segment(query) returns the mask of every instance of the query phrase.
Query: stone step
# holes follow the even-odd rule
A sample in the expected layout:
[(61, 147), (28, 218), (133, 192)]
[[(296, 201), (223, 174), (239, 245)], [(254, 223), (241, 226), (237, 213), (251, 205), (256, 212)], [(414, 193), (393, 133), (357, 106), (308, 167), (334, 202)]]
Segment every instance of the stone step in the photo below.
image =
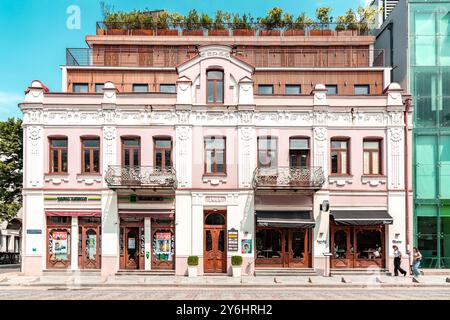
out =
[(94, 276), (101, 276), (101, 270), (83, 269), (79, 270), (43, 270), (43, 276), (81, 276), (85, 277)]
[(317, 276), (317, 273), (311, 268), (256, 268), (255, 271), (255, 276)]
[(173, 270), (119, 270), (116, 274), (116, 276), (124, 276), (128, 275), (128, 276), (132, 275), (149, 276), (175, 276), (175, 271)]
[(389, 275), (389, 273), (387, 269), (373, 268), (354, 268), (342, 269), (338, 268), (338, 269), (333, 268), (329, 271), (331, 275), (369, 275), (376, 274), (385, 275)]
[(450, 276), (450, 269), (420, 269), (421, 272), (422, 270), (423, 275), (433, 275), (437, 276), (439, 275), (446, 276)]

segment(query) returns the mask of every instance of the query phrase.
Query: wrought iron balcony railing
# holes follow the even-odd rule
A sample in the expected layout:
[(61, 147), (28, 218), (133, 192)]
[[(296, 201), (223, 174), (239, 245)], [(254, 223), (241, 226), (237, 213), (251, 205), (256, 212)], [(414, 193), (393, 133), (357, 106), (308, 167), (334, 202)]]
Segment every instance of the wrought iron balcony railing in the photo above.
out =
[(175, 189), (177, 186), (176, 174), (174, 169), (170, 167), (168, 168), (162, 168), (150, 166), (109, 166), (109, 167), (106, 173), (105, 180), (110, 188), (150, 188)]
[(316, 190), (321, 188), (325, 181), (324, 173), (322, 167), (314, 167), (285, 167), (263, 168), (256, 168), (253, 175), (253, 189), (305, 189)]

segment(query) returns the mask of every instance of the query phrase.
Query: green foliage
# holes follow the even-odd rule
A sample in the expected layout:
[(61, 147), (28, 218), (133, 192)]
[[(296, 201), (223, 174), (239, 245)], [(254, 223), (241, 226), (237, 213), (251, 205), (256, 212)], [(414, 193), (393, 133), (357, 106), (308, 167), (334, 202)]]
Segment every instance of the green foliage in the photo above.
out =
[(283, 11), (282, 9), (278, 7), (274, 7), (268, 11), (267, 16), (259, 19), (260, 24), (264, 26), (266, 30), (270, 30), (282, 27), (283, 25), (283, 20), (282, 15), (283, 17)]
[(225, 28), (227, 23), (228, 25), (231, 21), (231, 14), (221, 10), (217, 10), (219, 11), (216, 11), (214, 22), (214, 28), (218, 30), (226, 29)]
[(343, 21), (346, 26), (347, 29), (350, 30), (355, 30), (358, 28), (357, 23), (357, 18), (355, 12), (351, 9), (349, 9), (346, 13), (344, 17), (343, 16), (344, 20)]
[(333, 10), (329, 7), (320, 7), (316, 9), (316, 17), (318, 21), (322, 24), (327, 24), (332, 22), (331, 11)]
[(199, 262), (199, 260), (198, 256), (190, 256), (187, 258), (187, 262), (188, 266), (197, 266)]
[(297, 29), (304, 30), (305, 28), (306, 27), (311, 25), (315, 22), (303, 12), (296, 18), (294, 27)]
[(200, 21), (200, 17), (196, 9), (193, 9), (188, 12), (188, 13), (184, 18), (184, 24), (186, 29), (189, 30), (194, 30), (199, 28)]
[(234, 266), (241, 266), (243, 262), (243, 260), (242, 256), (232, 256), (231, 259), (231, 264)]
[(204, 28), (209, 29), (212, 27), (213, 20), (212, 19), (208, 14), (204, 13), (202, 13), (200, 19), (200, 23)]
[(22, 205), (22, 174), (23, 162), (22, 158), (23, 152), (23, 140), (22, 121), (19, 119), (9, 118), (8, 120), (0, 122), (0, 220), (10, 220), (15, 216)]
[(250, 15), (252, 14), (243, 14), (242, 17), (238, 13), (232, 15), (232, 21), (234, 30), (235, 29), (245, 29), (249, 30), (252, 29), (252, 25), (254, 22), (254, 18)]

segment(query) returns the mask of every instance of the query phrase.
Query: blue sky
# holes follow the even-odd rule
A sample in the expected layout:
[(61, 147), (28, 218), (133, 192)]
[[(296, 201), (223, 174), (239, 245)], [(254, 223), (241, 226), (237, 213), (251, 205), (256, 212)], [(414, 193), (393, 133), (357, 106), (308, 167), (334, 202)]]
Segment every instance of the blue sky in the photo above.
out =
[[(65, 49), (69, 47), (86, 47), (84, 36), (95, 33), (95, 22), (101, 20), (100, 0), (0, 0), (0, 34), (2, 45), (0, 52), (0, 121), (10, 117), (21, 117), (17, 105), (23, 98), (24, 91), (31, 81), (36, 79), (40, 80), (49, 87), (50, 91), (61, 91), (61, 72), (59, 66), (65, 64)], [(368, 0), (281, 0), (277, 1), (271, 0), (167, 0), (163, 1), (141, 0), (105, 0), (106, 3), (113, 5), (116, 11), (138, 9), (165, 9), (185, 14), (192, 8), (212, 14), (218, 9), (241, 13), (250, 12), (255, 17), (264, 15), (270, 7), (278, 6), (296, 15), (301, 12), (305, 12), (313, 18), (316, 7), (329, 6), (333, 8), (332, 16), (342, 15), (348, 8), (356, 8), (360, 4), (365, 4)], [(80, 7), (80, 28), (71, 29), (67, 27), (67, 21), (70, 15), (67, 11), (73, 5)]]

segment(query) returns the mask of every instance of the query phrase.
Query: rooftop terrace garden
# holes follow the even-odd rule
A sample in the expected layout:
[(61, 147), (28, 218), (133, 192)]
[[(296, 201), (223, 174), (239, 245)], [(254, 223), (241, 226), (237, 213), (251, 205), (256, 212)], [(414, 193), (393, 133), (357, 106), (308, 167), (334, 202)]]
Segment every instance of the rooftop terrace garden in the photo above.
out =
[(362, 35), (369, 34), (373, 27), (378, 10), (370, 7), (360, 7), (355, 11), (349, 8), (344, 15), (333, 18), (331, 7), (321, 7), (316, 10), (315, 19), (310, 18), (303, 12), (297, 15), (285, 11), (278, 7), (271, 8), (264, 17), (254, 17), (249, 13), (233, 13), (219, 10), (212, 16), (202, 12), (192, 9), (184, 16), (176, 12), (170, 12), (165, 10), (151, 11), (146, 10), (126, 12), (120, 11), (115, 13), (114, 8), (102, 5), (104, 20), (97, 25), (97, 34), (119, 34), (152, 35), (225, 36), (232, 35), (236, 36), (253, 35), (282, 35), (286, 36), (293, 35), (336, 35), (340, 34), (347, 35)]

